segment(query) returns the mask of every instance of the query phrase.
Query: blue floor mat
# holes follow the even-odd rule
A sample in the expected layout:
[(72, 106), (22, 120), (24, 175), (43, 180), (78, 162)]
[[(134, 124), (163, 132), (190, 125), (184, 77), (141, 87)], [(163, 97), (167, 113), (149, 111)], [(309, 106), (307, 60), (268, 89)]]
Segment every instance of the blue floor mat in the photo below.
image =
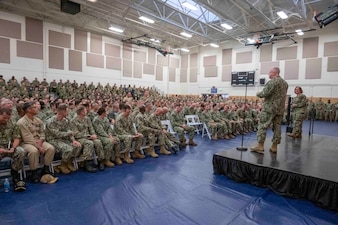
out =
[[(252, 224), (277, 225), (281, 224), (304, 225), (320, 224), (321, 225), (338, 224), (338, 213), (320, 208), (308, 201), (296, 199), (292, 199), (277, 195), (268, 189), (235, 182), (224, 176), (213, 174), (212, 158), (214, 153), (234, 148), (241, 145), (241, 136), (231, 140), (224, 140), (212, 141), (197, 135), (195, 139), (197, 147), (188, 147), (176, 155), (162, 156), (156, 159), (150, 158), (135, 161), (133, 165), (124, 164), (95, 174), (79, 171), (69, 175), (60, 175), (57, 184), (32, 184), (27, 181), (27, 191), (22, 193), (4, 192), (2, 187), (0, 193), (0, 225), (49, 225), (105, 225), (109, 224), (144, 225), (186, 225), (195, 224), (208, 225), (227, 224), (231, 225)], [(335, 135), (337, 124), (318, 122), (315, 126), (314, 133), (321, 131), (324, 136), (331, 132)], [(256, 140), (255, 132), (244, 136), (244, 146)], [(307, 121), (304, 125), (304, 130), (308, 125)]]

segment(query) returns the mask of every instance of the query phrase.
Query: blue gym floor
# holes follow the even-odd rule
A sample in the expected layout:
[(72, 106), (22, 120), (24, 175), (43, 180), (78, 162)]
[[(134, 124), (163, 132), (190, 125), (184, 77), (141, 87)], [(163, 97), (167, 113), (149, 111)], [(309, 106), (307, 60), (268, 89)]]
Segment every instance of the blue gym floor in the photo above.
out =
[[(318, 225), (338, 224), (338, 213), (320, 208), (307, 200), (292, 199), (277, 195), (268, 189), (256, 187), (248, 184), (237, 183), (224, 176), (213, 174), (212, 158), (214, 153), (235, 148), (241, 145), (241, 136), (235, 139), (212, 141), (197, 135), (195, 139), (197, 147), (188, 147), (176, 155), (166, 156), (160, 156), (157, 160), (149, 157), (142, 160), (136, 160), (133, 165), (124, 164), (95, 174), (79, 171), (69, 175), (58, 175), (59, 179), (56, 184), (33, 184), (27, 181), (27, 191), (20, 193), (10, 192), (6, 194), (1, 186), (0, 193), (0, 225), (87, 225), (131, 224), (146, 225), (187, 225), (191, 224), (212, 225), (225, 224), (240, 225), (249, 224), (280, 225), (289, 224), (296, 225), (301, 224)], [(338, 123), (316, 122), (314, 128), (314, 135), (338, 136)], [(256, 137), (254, 132), (243, 137), (245, 146), (254, 142)], [(309, 122), (305, 120), (303, 134), (307, 136), (309, 128)]]

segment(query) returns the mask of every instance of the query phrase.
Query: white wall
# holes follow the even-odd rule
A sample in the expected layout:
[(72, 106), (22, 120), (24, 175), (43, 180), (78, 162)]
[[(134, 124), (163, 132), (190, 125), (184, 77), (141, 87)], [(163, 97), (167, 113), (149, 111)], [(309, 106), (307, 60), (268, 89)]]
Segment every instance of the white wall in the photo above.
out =
[[(142, 79), (136, 78), (122, 77), (123, 71), (83, 66), (83, 72), (70, 71), (66, 68), (63, 70), (52, 69), (48, 68), (48, 30), (63, 32), (69, 34), (74, 38), (74, 29), (54, 24), (44, 22), (43, 28), (44, 32), (44, 60), (40, 60), (16, 57), (16, 55), (11, 54), (11, 64), (0, 63), (0, 73), (7, 79), (14, 75), (20, 83), (23, 76), (25, 76), (32, 80), (36, 77), (41, 80), (45, 78), (49, 81), (62, 79), (64, 81), (69, 80), (71, 81), (76, 80), (79, 84), (85, 81), (88, 83), (92, 81), (96, 84), (99, 82), (104, 85), (109, 82), (111, 84), (129, 84), (139, 86), (151, 87), (153, 86), (157, 88), (164, 94), (199, 94), (204, 93), (213, 86), (216, 86), (220, 92), (229, 94), (233, 96), (244, 96), (245, 92), (245, 87), (232, 87), (230, 82), (222, 82), (222, 49), (232, 48), (232, 71), (255, 71), (255, 86), (248, 86), (248, 96), (253, 96), (263, 88), (259, 83), (259, 78), (269, 76), (260, 73), (259, 50), (251, 46), (244, 46), (236, 41), (228, 41), (221, 44), (220, 48), (213, 48), (209, 46), (192, 48), (190, 53), (198, 53), (198, 82), (190, 83), (188, 78), (188, 82), (180, 83), (180, 70), (176, 68), (176, 82), (168, 82), (168, 67), (164, 67), (163, 72), (163, 81), (157, 81), (154, 75), (149, 75), (143, 74)], [(302, 59), (302, 39), (296, 36), (298, 44), (293, 44), (291, 40), (278, 42), (273, 45), (273, 61), (276, 61), (276, 56), (277, 48), (297, 45), (298, 49), (298, 55), (297, 57), (300, 61), (299, 79), (288, 81), (290, 87), (288, 93), (292, 95), (294, 87), (298, 85), (302, 86), (305, 94), (308, 96), (321, 97), (338, 97), (338, 72), (326, 72), (327, 58), (323, 56), (323, 43), (327, 42), (338, 41), (338, 30), (332, 29), (328, 26), (315, 32), (308, 32), (302, 37), (319, 37), (319, 58), (322, 58), (322, 79), (305, 79), (305, 59)], [(204, 77), (203, 57), (217, 55), (218, 77)], [(25, 18), (20, 16), (1, 12), (0, 18), (22, 23), (22, 40), (25, 40)], [(252, 51), (252, 63), (240, 64), (236, 64), (236, 53)], [(103, 36), (103, 43), (108, 43), (122, 45), (121, 41)], [(10, 42), (11, 52), (16, 52), (16, 40), (11, 38)], [(86, 65), (86, 53), (82, 51), (82, 65)], [(65, 66), (67, 67), (68, 63), (68, 53), (64, 50)], [(284, 62), (280, 63), (281, 73), (282, 77), (284, 73)], [(169, 56), (180, 59), (180, 55), (173, 55)], [(74, 49), (73, 45), (70, 49)]]

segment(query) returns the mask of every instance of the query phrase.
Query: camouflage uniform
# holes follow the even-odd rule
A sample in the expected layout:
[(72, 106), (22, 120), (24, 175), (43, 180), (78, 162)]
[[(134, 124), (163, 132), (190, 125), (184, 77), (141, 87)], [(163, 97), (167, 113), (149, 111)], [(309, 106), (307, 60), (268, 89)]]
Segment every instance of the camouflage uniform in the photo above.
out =
[[(132, 146), (133, 137), (136, 133), (135, 128), (134, 130), (132, 119), (131, 121), (130, 115), (127, 119), (122, 113), (117, 116), (117, 117), (115, 121), (114, 129), (116, 129), (116, 132), (118, 137), (124, 144), (124, 149), (120, 152), (123, 153), (129, 152)], [(141, 135), (137, 140), (136, 138), (135, 150), (140, 150), (142, 143), (143, 139), (143, 135)]]
[(186, 125), (185, 128), (181, 127), (181, 125), (185, 124), (185, 120), (182, 112), (178, 113), (174, 111), (173, 111), (170, 116), (170, 120), (172, 124), (174, 131), (178, 133), (179, 139), (181, 142), (185, 139), (184, 136), (184, 131), (187, 131), (189, 136), (189, 140), (193, 140), (195, 133), (195, 128), (191, 126)]
[(52, 144), (55, 148), (57, 152), (61, 152), (62, 160), (62, 161), (67, 162), (71, 161), (73, 157), (74, 158), (79, 154), (81, 150), (81, 146), (79, 147), (74, 147), (71, 142), (75, 140), (73, 133), (69, 128), (70, 128), (70, 121), (66, 118), (60, 121), (58, 120), (56, 115), (46, 121), (46, 137), (48, 142)]
[[(104, 118), (103, 120), (100, 116), (96, 116), (93, 121), (93, 126), (95, 130), (98, 137), (102, 143), (105, 157), (103, 158), (111, 160), (112, 154), (116, 157), (120, 157), (120, 141), (115, 132), (112, 128), (108, 119), (109, 118)], [(115, 140), (114, 144), (110, 138), (108, 137), (113, 136)]]
[(155, 131), (152, 127), (151, 129), (147, 116), (148, 117), (147, 113), (142, 113), (140, 112), (136, 115), (135, 120), (136, 128), (138, 132), (142, 133), (143, 136), (147, 138), (148, 138), (149, 144), (150, 146), (154, 146), (155, 144), (156, 139), (155, 136)]
[(89, 118), (87, 117), (86, 117), (82, 120), (77, 116), (70, 120), (70, 127), (74, 134), (75, 139), (80, 142), (83, 148), (83, 156), (84, 160), (90, 160), (93, 156), (94, 146), (97, 154), (97, 156), (100, 161), (104, 159), (104, 153), (102, 144), (100, 140), (99, 139), (91, 140), (88, 139), (89, 136), (96, 134), (92, 124)]
[(293, 132), (291, 133), (301, 135), (302, 133), (302, 127), (303, 121), (305, 118), (305, 114), (307, 107), (307, 100), (305, 95), (304, 94), (300, 94), (293, 98), (292, 103), (292, 107), (294, 115), (293, 116)]
[(257, 97), (264, 98), (264, 102), (261, 114), (260, 115), (260, 121), (258, 126), (257, 137), (257, 141), (262, 144), (266, 138), (266, 134), (267, 130), (272, 124), (273, 134), (272, 142), (278, 144), (280, 143), (281, 139), (281, 125), (283, 117), (283, 114), (285, 106), (285, 102), (288, 86), (287, 82), (283, 80), (280, 76), (278, 76), (268, 81), (261, 92), (257, 93)]
[[(0, 125), (0, 148), (8, 149), (13, 146), (13, 143), (14, 139), (20, 139), (21, 137), (19, 128), (10, 120), (4, 125)], [(21, 170), (23, 166), (23, 162), (25, 155), (24, 149), (23, 148), (19, 146), (14, 146), (16, 147), (14, 151), (14, 153), (1, 153), (0, 156), (0, 160), (6, 157), (11, 157), (12, 159), (12, 163), (11, 165), (13, 170), (17, 171)]]
[(206, 124), (211, 134), (212, 138), (212, 139), (216, 140), (217, 138), (217, 126), (216, 122), (212, 121), (210, 114), (210, 111), (207, 111), (206, 109), (204, 110), (199, 110), (197, 113), (198, 116), (201, 122)]

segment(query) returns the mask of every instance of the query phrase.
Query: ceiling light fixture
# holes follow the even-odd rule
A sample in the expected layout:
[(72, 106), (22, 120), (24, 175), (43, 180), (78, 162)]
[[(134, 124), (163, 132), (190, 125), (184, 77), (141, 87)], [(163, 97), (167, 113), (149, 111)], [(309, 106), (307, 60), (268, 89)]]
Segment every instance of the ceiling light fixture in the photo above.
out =
[(300, 36), (305, 34), (304, 33), (301, 29), (300, 29), (294, 31)]
[(182, 5), (191, 10), (196, 11), (197, 9), (197, 7), (193, 5), (186, 1), (185, 0), (182, 4)]
[(225, 23), (222, 23), (221, 26), (226, 29), (229, 30), (233, 29), (233, 27), (232, 26)]
[(111, 25), (108, 29), (112, 31), (119, 32), (117, 33), (122, 33), (125, 31), (123, 29), (112, 25), (112, 27)]
[(210, 43), (210, 46), (215, 48), (219, 48), (219, 45), (215, 43)]
[(284, 11), (281, 11), (277, 12), (277, 15), (282, 19), (287, 19), (288, 17), (288, 16)]
[(180, 50), (184, 52), (190, 52), (190, 50), (185, 48), (181, 48)]
[(185, 32), (181, 32), (180, 34), (185, 37), (190, 38), (192, 37), (192, 35), (188, 33)]
[(153, 24), (155, 21), (151, 19), (144, 16), (140, 16), (139, 19), (145, 21), (145, 22)]

